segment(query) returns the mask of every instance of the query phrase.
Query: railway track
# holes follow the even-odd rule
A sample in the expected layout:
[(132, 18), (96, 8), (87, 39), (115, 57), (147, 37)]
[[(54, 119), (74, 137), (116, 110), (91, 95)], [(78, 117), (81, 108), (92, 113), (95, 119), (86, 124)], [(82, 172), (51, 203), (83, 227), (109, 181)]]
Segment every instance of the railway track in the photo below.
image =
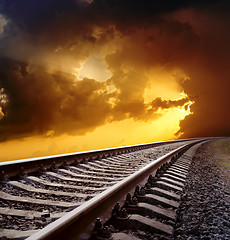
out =
[[(144, 236), (145, 229), (150, 234), (160, 234), (166, 238), (173, 235), (173, 227), (176, 217), (176, 210), (178, 206), (185, 179), (189, 166), (189, 162), (195, 147), (205, 139), (195, 139), (191, 140), (167, 142), (148, 144), (96, 151), (62, 155), (51, 157), (0, 163), (1, 179), (0, 202), (0, 238), (5, 239), (55, 239), (59, 238), (74, 239), (100, 239), (108, 238), (119, 239), (149, 239)], [(97, 220), (93, 231), (93, 223), (98, 216), (103, 220)], [(140, 230), (135, 232), (137, 225)], [(116, 204), (117, 200), (121, 204)], [(111, 211), (115, 203), (111, 216)]]

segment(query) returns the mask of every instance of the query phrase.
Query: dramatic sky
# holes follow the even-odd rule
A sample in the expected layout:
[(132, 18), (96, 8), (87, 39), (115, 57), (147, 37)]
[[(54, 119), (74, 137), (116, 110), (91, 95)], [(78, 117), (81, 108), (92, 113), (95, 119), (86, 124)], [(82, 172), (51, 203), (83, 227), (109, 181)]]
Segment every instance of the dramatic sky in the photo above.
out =
[(230, 136), (230, 30), (230, 2), (226, 0), (160, 0), (32, 0), (0, 0), (0, 161), (118, 146), (172, 139), (211, 136)]

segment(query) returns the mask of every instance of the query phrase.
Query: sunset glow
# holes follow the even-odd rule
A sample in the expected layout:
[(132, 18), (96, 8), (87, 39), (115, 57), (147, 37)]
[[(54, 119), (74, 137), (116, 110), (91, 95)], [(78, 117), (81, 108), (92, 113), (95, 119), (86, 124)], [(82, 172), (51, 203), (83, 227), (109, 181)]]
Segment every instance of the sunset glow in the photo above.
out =
[(181, 138), (212, 136), (230, 136), (230, 126), (229, 101), (229, 49), (230, 33), (226, 30), (230, 24), (227, 1), (213, 1), (200, 3), (163, 1), (158, 3), (151, 1), (129, 0), (125, 1), (79, 0), (54, 1), (2, 0), (0, 12), (0, 162), (17, 159), (127, 145)]
[[(186, 111), (182, 108), (177, 108), (166, 111), (159, 111), (162, 117), (153, 121), (144, 122), (139, 122), (129, 119), (117, 122), (108, 123), (98, 128), (92, 132), (87, 133), (83, 136), (70, 136), (65, 134), (57, 137), (53, 137), (52, 132), (47, 133), (45, 138), (45, 136), (30, 137), (18, 140), (9, 141), (1, 144), (2, 147), (1, 152), (1, 161), (27, 158), (32, 157), (46, 156), (52, 154), (69, 153), (79, 151), (85, 151), (89, 150), (113, 147), (146, 143), (156, 141), (169, 140), (175, 138), (174, 134), (179, 130), (179, 121), (189, 114), (188, 110)], [(15, 149), (12, 153), (11, 149)]]

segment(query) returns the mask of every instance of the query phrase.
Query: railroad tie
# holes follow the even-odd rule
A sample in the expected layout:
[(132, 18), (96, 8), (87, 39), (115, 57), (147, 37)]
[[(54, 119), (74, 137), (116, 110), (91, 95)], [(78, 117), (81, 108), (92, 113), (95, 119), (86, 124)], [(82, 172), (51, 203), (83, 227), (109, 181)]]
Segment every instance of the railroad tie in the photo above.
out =
[(167, 210), (163, 208), (160, 206), (155, 205), (146, 203), (144, 202), (139, 202), (135, 208), (129, 208), (129, 210), (127, 206), (127, 208), (129, 213), (135, 213), (144, 216), (148, 216), (151, 218), (158, 217), (165, 220), (170, 220), (175, 221), (176, 219), (176, 213), (174, 210), (168, 209)]
[[(46, 185), (44, 186), (58, 187), (68, 189), (78, 190), (82, 190), (82, 186), (78, 186), (67, 184), (57, 183), (51, 182), (47, 180), (42, 179), (34, 176), (28, 176), (27, 179), (31, 181), (36, 183)], [(105, 187), (99, 188), (101, 187), (95, 188), (97, 187), (84, 187), (84, 190), (87, 191), (102, 191), (106, 189)]]
[(112, 169), (116, 171), (116, 170), (119, 171), (127, 170), (130, 171), (134, 171), (132, 170), (134, 169), (120, 166), (113, 166), (115, 165), (109, 166), (104, 166), (104, 164), (100, 163), (102, 164), (93, 163), (95, 162), (90, 162), (89, 165), (90, 165), (97, 168), (106, 169), (104, 170), (108, 169), (110, 170)]
[(162, 180), (163, 181), (159, 180), (161, 181), (157, 181), (156, 184), (157, 186), (166, 190), (171, 190), (181, 192), (183, 191), (182, 187), (179, 187), (172, 184), (168, 183), (167, 182)]
[(113, 233), (111, 237), (112, 237), (113, 240), (139, 240), (141, 239), (134, 236), (131, 236), (125, 233)]
[(180, 195), (175, 193), (176, 192), (166, 190), (161, 188), (155, 187), (151, 188), (148, 192), (149, 192), (153, 194), (158, 195), (162, 197), (163, 197), (177, 201), (180, 201), (180, 197), (181, 199)]
[(183, 178), (181, 178), (177, 176), (166, 173), (161, 176), (163, 177), (167, 177), (167, 178), (175, 180), (180, 182), (185, 183), (186, 180)]
[(107, 180), (105, 181), (115, 182), (116, 180), (116, 179), (109, 177), (102, 177), (92, 176), (88, 174), (89, 175), (77, 174), (75, 173), (65, 169), (59, 169), (59, 172), (62, 173), (70, 175), (71, 177), (75, 177), (81, 179), (90, 180), (103, 181)]
[(154, 205), (161, 205), (163, 207), (174, 208), (178, 208), (179, 204), (179, 202), (172, 200), (170, 200), (167, 198), (152, 194), (147, 194), (142, 198), (140, 198), (140, 202), (143, 202), (148, 203)]
[[(144, 187), (136, 187), (133, 197), (129, 194), (127, 195), (124, 206), (122, 208), (117, 202), (112, 212), (112, 217), (106, 222), (104, 226), (100, 225), (102, 230), (109, 234), (109, 227), (110, 223), (115, 229), (119, 229), (119, 239), (134, 239), (138, 236), (132, 234), (132, 235), (126, 233), (123, 231), (130, 231), (136, 232), (137, 230), (152, 233), (157, 236), (163, 235), (172, 238), (174, 233), (173, 227), (176, 221), (176, 210), (179, 206), (181, 197), (186, 179), (190, 166), (190, 161), (192, 157), (188, 154), (185, 157), (179, 153), (177, 156), (173, 157), (171, 162), (164, 163), (156, 172), (155, 177), (149, 176), (148, 181)], [(100, 230), (95, 235), (100, 237)], [(111, 233), (112, 238), (116, 236), (115, 233)]]
[(93, 197), (96, 194), (90, 194), (76, 193), (60, 191), (48, 190), (40, 188), (36, 188), (32, 186), (24, 184), (20, 182), (14, 181), (10, 181), (8, 184), (15, 187), (29, 192), (40, 193), (48, 194), (52, 195), (63, 196), (73, 197), (74, 196), (80, 198), (85, 198), (89, 196)]
[(69, 168), (74, 171), (84, 174), (87, 174), (99, 176), (104, 176), (106, 177), (111, 176), (109, 177), (113, 176), (117, 178), (122, 178), (127, 175), (129, 174), (125, 174), (113, 173), (115, 172), (111, 173), (106, 173), (102, 171), (94, 171), (89, 169), (87, 170), (80, 168), (81, 167), (70, 166)]
[(147, 229), (151, 231), (162, 233), (172, 236), (174, 232), (174, 230), (172, 226), (165, 224), (150, 218), (144, 217), (140, 215), (133, 214), (129, 219), (128, 224), (129, 224), (129, 228), (134, 229), (145, 230)]
[(168, 170), (164, 173), (167, 174), (169, 174), (174, 176), (179, 177), (183, 179), (187, 179), (186, 178), (187, 175), (180, 172), (176, 170)]
[[(59, 174), (52, 172), (47, 172), (46, 175), (60, 179), (66, 181), (80, 183), (84, 184), (85, 183), (89, 183), (89, 180), (88, 180), (77, 178), (66, 177), (60, 174)], [(107, 185), (111, 185), (117, 182), (113, 182), (97, 181), (90, 181), (90, 183), (99, 185), (102, 184)]]
[[(84, 164), (81, 164), (81, 166), (87, 169), (92, 170), (98, 172), (109, 173), (116, 174), (118, 172), (119, 174), (119, 171), (117, 170), (113, 170), (104, 168), (104, 169), (102, 168), (98, 169), (97, 167)], [(125, 174), (129, 175), (130, 173), (130, 171), (122, 171), (123, 174)]]
[[(15, 216), (24, 217), (30, 219), (42, 217), (44, 214), (44, 212), (33, 211), (27, 210), (22, 210), (11, 208), (6, 208), (0, 207), (0, 214), (2, 215), (11, 216)], [(67, 213), (63, 212), (60, 212), (62, 213), (49, 213), (50, 216), (49, 217), (53, 219), (57, 219), (61, 217)]]
[(164, 176), (162, 176), (161, 179), (162, 181), (167, 182), (176, 186), (183, 188), (184, 184), (185, 183), (179, 182), (181, 181), (174, 180)]
[(17, 239), (19, 238), (24, 239), (37, 232), (39, 231), (37, 230), (33, 230), (23, 231), (8, 229), (0, 229), (0, 236), (1, 238), (6, 237), (6, 239), (12, 239), (16, 238)]
[(66, 202), (54, 201), (48, 200), (38, 199), (27, 197), (23, 197), (11, 195), (2, 191), (0, 191), (0, 199), (12, 201), (25, 203), (29, 203), (43, 205), (57, 206), (65, 208), (74, 207), (76, 207), (82, 204), (82, 202), (74, 203)]
[(182, 173), (186, 175), (188, 172), (188, 170), (186, 170), (178, 166), (173, 165), (173, 166), (170, 167), (169, 170), (173, 170), (174, 172), (174, 170)]

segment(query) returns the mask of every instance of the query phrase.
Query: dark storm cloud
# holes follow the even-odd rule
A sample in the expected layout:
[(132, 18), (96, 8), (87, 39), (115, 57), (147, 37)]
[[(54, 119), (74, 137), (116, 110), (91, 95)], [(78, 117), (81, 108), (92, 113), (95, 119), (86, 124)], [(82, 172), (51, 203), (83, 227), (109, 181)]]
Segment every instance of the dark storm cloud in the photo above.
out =
[[(0, 105), (0, 133), (2, 140), (36, 134), (43, 134), (53, 129), (55, 133), (70, 132), (76, 132), (82, 134), (104, 124), (108, 119), (119, 120), (129, 117), (136, 119), (143, 119), (155, 117), (146, 113), (146, 104), (144, 104), (143, 93), (149, 81), (144, 73), (154, 66), (159, 65), (163, 66), (167, 69), (180, 68), (189, 76), (190, 81), (178, 81), (189, 98), (176, 101), (157, 98), (152, 102), (152, 112), (165, 108), (183, 106), (196, 95), (197, 97), (191, 109), (194, 113), (181, 122), (179, 134), (183, 137), (192, 137), (208, 135), (228, 135), (230, 131), (228, 106), (229, 82), (229, 47), (230, 37), (228, 29), (230, 23), (227, 11), (229, 7), (228, 1), (191, 1), (113, 0), (95, 0), (90, 3), (82, 0), (51, 0), (41, 1), (19, 0), (0, 0), (0, 13), (8, 22), (0, 36), (0, 88), (4, 89), (8, 102)], [(69, 75), (55, 71), (49, 72), (43, 64), (39, 65), (35, 60), (56, 49), (61, 54), (69, 54), (77, 61), (86, 59), (92, 49), (100, 47), (115, 36), (117, 30), (121, 36), (122, 46), (117, 50), (105, 57), (113, 76), (110, 80), (118, 90), (113, 93), (106, 92), (106, 83), (101, 83), (91, 79), (87, 79), (77, 82)], [(100, 27), (104, 30), (97, 36), (94, 32), (95, 27)], [(115, 99), (113, 108), (109, 102), (111, 98)], [(32, 66), (31, 61), (37, 64)]]
[(41, 1), (19, 0), (0, 0), (0, 12), (10, 20), (14, 24), (22, 30), (30, 33), (36, 36), (47, 31), (47, 32), (56, 32), (57, 36), (53, 37), (52, 41), (55, 41), (55, 37), (60, 37), (58, 33), (76, 34), (76, 32), (79, 32), (88, 25), (97, 24), (101, 25), (114, 24), (124, 30), (131, 27), (144, 24), (149, 24), (162, 13), (171, 12), (183, 8), (188, 8), (189, 6), (199, 4), (199, 8), (207, 2), (210, 4), (215, 1), (195, 1), (177, 0), (173, 1), (167, 0), (157, 1), (147, 0), (143, 1), (137, 0), (94, 0), (90, 5), (87, 1), (73, 0), (53, 0)]
[(8, 99), (7, 107), (3, 111), (6, 116), (2, 118), (0, 128), (1, 141), (17, 137), (28, 136), (32, 134), (43, 134), (55, 128), (55, 134), (67, 132), (82, 134), (104, 123), (109, 113), (110, 107), (107, 101), (111, 95), (106, 92), (104, 83), (98, 82), (92, 79), (85, 79), (76, 82), (72, 76), (63, 75), (59, 73), (53, 74), (48, 74), (42, 67), (37, 67), (27, 70), (27, 66), (20, 62), (7, 61), (6, 59), (0, 59), (0, 69), (1, 87), (5, 89)]
[(185, 105), (187, 102), (188, 104), (189, 99), (188, 98), (184, 98), (179, 100), (170, 100), (166, 101), (168, 100), (163, 100), (159, 97), (153, 100), (151, 106), (152, 104), (152, 110), (157, 111), (159, 108), (164, 109), (175, 107), (181, 107)]
[(229, 101), (229, 95), (230, 83), (229, 79), (230, 73), (230, 44), (230, 33), (227, 29), (230, 24), (229, 11), (230, 7), (229, 2), (223, 1), (219, 4), (214, 5), (203, 12), (187, 11), (187, 17), (183, 17), (185, 21), (189, 21), (194, 30), (200, 34), (201, 43), (199, 48), (194, 50), (193, 57), (188, 59), (181, 64), (182, 68), (189, 74), (191, 81), (185, 81), (182, 85), (185, 92), (189, 95), (197, 96), (194, 104), (190, 107), (193, 114), (186, 117), (180, 124), (180, 129), (178, 133), (183, 135), (180, 137), (201, 136), (230, 136), (230, 122)]

